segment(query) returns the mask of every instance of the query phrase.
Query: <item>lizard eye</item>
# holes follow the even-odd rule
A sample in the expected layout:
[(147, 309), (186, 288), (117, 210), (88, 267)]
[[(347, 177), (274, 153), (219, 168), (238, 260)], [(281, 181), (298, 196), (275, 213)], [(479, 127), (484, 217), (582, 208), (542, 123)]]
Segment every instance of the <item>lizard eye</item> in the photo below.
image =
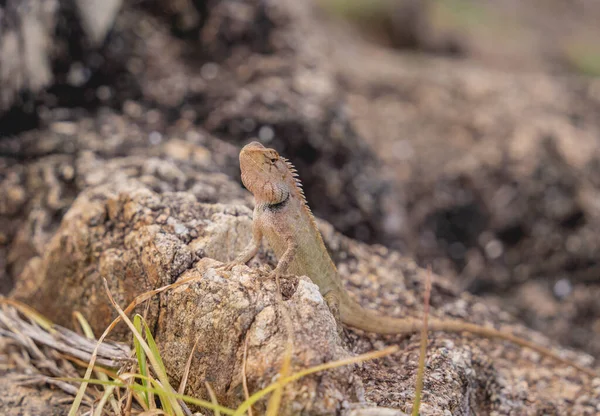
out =
[(274, 164), (278, 159), (279, 159), (277, 154), (270, 153), (265, 156), (269, 159), (269, 161)]

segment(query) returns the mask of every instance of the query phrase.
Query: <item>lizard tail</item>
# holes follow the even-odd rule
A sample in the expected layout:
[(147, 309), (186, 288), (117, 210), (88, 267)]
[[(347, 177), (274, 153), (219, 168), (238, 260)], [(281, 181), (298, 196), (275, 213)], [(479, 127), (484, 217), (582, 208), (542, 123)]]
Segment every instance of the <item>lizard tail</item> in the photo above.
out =
[(561, 363), (575, 368), (593, 377), (597, 377), (600, 375), (592, 369), (584, 367), (568, 359), (562, 357), (550, 349), (530, 341), (526, 340), (508, 332), (504, 332), (497, 329), (459, 321), (449, 320), (433, 320), (428, 324), (430, 331), (462, 332), (466, 332), (490, 338), (502, 339), (513, 343), (520, 346), (525, 347), (537, 352), (543, 356), (549, 357)]
[[(423, 321), (415, 318), (395, 318), (382, 316), (370, 310), (365, 309), (353, 301), (340, 305), (340, 317), (343, 323), (362, 330), (384, 334), (418, 333), (422, 330)], [(600, 375), (593, 370), (582, 366), (559, 355), (548, 348), (526, 340), (515, 335), (492, 328), (457, 320), (448, 320), (430, 319), (428, 323), (428, 331), (465, 332), (489, 338), (502, 339), (530, 349), (564, 364), (575, 368), (593, 377), (599, 377)]]

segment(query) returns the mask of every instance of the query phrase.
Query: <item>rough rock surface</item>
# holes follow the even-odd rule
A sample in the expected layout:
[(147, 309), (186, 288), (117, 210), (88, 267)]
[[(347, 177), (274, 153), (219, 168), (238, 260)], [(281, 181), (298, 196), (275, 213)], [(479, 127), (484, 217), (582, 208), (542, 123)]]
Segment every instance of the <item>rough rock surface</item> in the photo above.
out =
[[(159, 231), (155, 224), (166, 224), (185, 241), (194, 237), (185, 226), (195, 227), (198, 215), (194, 214), (183, 223), (172, 223), (168, 212), (159, 217), (153, 212), (166, 203), (175, 211), (182, 209), (189, 200), (211, 202), (243, 202), (247, 197), (236, 184), (215, 169), (226, 155), (226, 151), (219, 156), (212, 156), (208, 148), (199, 144), (203, 139), (200, 132), (188, 131), (188, 137), (195, 137), (198, 144), (173, 137), (150, 150), (144, 148), (145, 155), (136, 155), (136, 133), (141, 141), (149, 135), (137, 129), (141, 126), (122, 116), (107, 113), (108, 120), (97, 120), (102, 126), (115, 129), (105, 133), (115, 139), (120, 146), (125, 144), (120, 140), (127, 134), (128, 156), (104, 158), (119, 151), (111, 148), (109, 141), (97, 138), (92, 119), (84, 119), (77, 123), (56, 123), (51, 130), (64, 130), (48, 137), (50, 146), (54, 136), (59, 153), (66, 147), (74, 150), (72, 155), (53, 155), (41, 157), (30, 163), (21, 164), (2, 184), (10, 191), (5, 194), (7, 240), (12, 241), (6, 257), (10, 270), (27, 278), (19, 280), (19, 294), (35, 300), (38, 308), (61, 324), (68, 325), (71, 319), (71, 310), (60, 301), (62, 292), (69, 287), (75, 309), (79, 309), (92, 319), (96, 329), (106, 325), (106, 316), (98, 310), (111, 311), (105, 297), (101, 277), (108, 278), (120, 302), (128, 302), (141, 291), (169, 283), (192, 263), (195, 255), (175, 241), (158, 241), (162, 236), (156, 236), (155, 250), (171, 250), (173, 264), (166, 270), (157, 270), (154, 266), (144, 263), (152, 253), (145, 246)], [(150, 198), (145, 209), (138, 212), (135, 205), (128, 205), (129, 198), (140, 193), (144, 197)], [(146, 194), (151, 189), (172, 195), (159, 204)], [(76, 194), (77, 199), (60, 225), (60, 218), (72, 202)], [(35, 138), (40, 132), (31, 132), (32, 145), (42, 143)], [(215, 140), (212, 145), (224, 149), (233, 149)], [(18, 213), (20, 222), (10, 219)], [(97, 262), (99, 267), (94, 270), (89, 267)]]
[[(153, 190), (137, 178), (127, 177), (126, 172), (136, 170), (117, 158), (105, 163), (88, 163), (89, 173), (119, 179), (88, 187), (78, 196), (41, 256), (31, 259), (20, 276), (14, 296), (31, 303), (59, 323), (68, 325), (72, 310), (81, 310), (99, 332), (115, 317), (101, 288), (105, 277), (118, 302), (124, 306), (138, 293), (185, 278), (198, 277), (196, 281), (166, 292), (138, 310), (146, 313), (172, 378), (177, 383), (194, 344), (198, 341), (187, 392), (206, 398), (204, 382), (209, 381), (223, 404), (233, 405), (241, 401), (240, 369), (244, 338), (249, 337), (248, 379), (253, 390), (267, 385), (276, 374), (287, 333), (275, 305), (274, 284), (266, 273), (239, 266), (230, 274), (213, 269), (219, 264), (211, 259), (228, 260), (250, 240), (250, 209), (243, 205), (201, 203), (193, 193), (161, 191), (163, 178), (154, 176)], [(431, 337), (423, 414), (438, 414), (446, 410), (463, 415), (476, 408), (481, 412), (534, 412), (543, 410), (561, 413), (571, 409), (580, 413), (596, 411), (600, 385), (569, 368), (561, 367), (530, 352), (501, 342), (438, 333)], [(310, 414), (329, 414), (349, 408), (347, 404), (363, 397), (372, 404), (409, 410), (412, 399), (418, 352), (418, 336), (385, 338), (350, 330), (340, 340), (334, 321), (316, 287), (305, 278), (289, 278), (284, 285), (285, 303), (294, 323), (294, 367), (300, 368), (399, 343), (403, 350), (395, 356), (301, 380), (285, 392), (285, 414), (305, 409)], [(330, 226), (321, 222), (325, 240), (349, 289), (365, 306), (398, 316), (419, 314), (424, 273), (415, 263), (383, 247), (363, 245), (336, 234)], [(466, 295), (458, 296), (444, 280), (435, 279), (432, 300), (435, 315), (463, 318), (480, 323), (490, 322), (546, 345), (550, 341), (513, 323), (509, 315)], [(266, 250), (250, 266), (274, 262), (272, 253)], [(570, 357), (590, 364), (590, 356), (564, 351)], [(214, 175), (207, 173), (197, 176), (196, 183), (208, 183)], [(170, 166), (159, 157), (152, 162), (158, 166)], [(122, 328), (115, 336), (126, 338)]]
[[(228, 180), (224, 172), (232, 174), (240, 171), (234, 164), (237, 159), (237, 149), (213, 138), (203, 129), (180, 124), (165, 126), (164, 118), (155, 111), (148, 111), (138, 104), (130, 102), (125, 105), (124, 115), (108, 110), (102, 111), (94, 118), (73, 112), (56, 112), (46, 128), (33, 130), (16, 137), (5, 137), (0, 142), (0, 152), (11, 156), (0, 159), (0, 166), (3, 173), (0, 183), (0, 265), (0, 291), (6, 293), (10, 288), (12, 279), (19, 275), (30, 258), (43, 254), (49, 241), (58, 229), (61, 219), (80, 192), (91, 186), (104, 184), (112, 186), (112, 191), (117, 195), (121, 187), (127, 187), (127, 180), (135, 179), (153, 189), (172, 192), (187, 191), (203, 202), (227, 202), (243, 197), (240, 188)], [(200, 173), (211, 172), (210, 177)]]
[[(183, 274), (181, 278), (200, 278), (197, 282), (179, 287), (166, 293), (161, 300), (165, 306), (159, 317), (157, 328), (157, 341), (177, 386), (194, 345), (196, 346), (192, 361), (193, 375), (187, 382), (187, 391), (195, 396), (208, 397), (204, 382), (209, 382), (220, 403), (236, 404), (244, 400), (241, 371), (243, 352), (246, 338), (248, 344), (246, 369), (249, 391), (258, 391), (274, 381), (281, 366), (281, 359), (287, 340), (287, 330), (275, 298), (275, 283), (267, 274), (241, 267), (234, 272), (225, 274), (206, 267), (215, 266), (214, 260), (199, 261), (195, 269)], [(284, 293), (289, 294), (284, 303), (292, 321), (293, 355), (293, 371), (335, 360), (350, 357), (350, 352), (342, 346), (334, 320), (316, 286), (306, 278), (284, 281)], [(306, 378), (286, 390), (281, 414), (337, 414), (346, 406), (345, 401), (356, 401), (358, 393), (362, 393), (360, 380), (348, 366), (325, 376), (319, 375)], [(232, 220), (228, 219), (214, 226), (223, 229), (231, 228)], [(261, 413), (265, 411), (263, 401), (254, 408)]]

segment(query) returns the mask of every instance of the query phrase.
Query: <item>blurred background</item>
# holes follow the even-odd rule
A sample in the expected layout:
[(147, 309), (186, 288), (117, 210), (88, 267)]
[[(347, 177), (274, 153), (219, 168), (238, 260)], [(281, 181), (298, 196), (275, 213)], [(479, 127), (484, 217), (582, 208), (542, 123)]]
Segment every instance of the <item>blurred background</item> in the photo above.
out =
[(341, 17), (357, 27), (370, 42), (398, 50), (412, 50), (422, 53), (467, 59), (499, 70), (524, 71), (541, 71), (558, 74), (563, 73), (598, 75), (600, 70), (597, 20), (600, 13), (600, 5), (596, 2), (587, 0), (575, 1), (541, 1), (535, 0), (524, 3), (516, 0), (427, 0), (423, 1), (397, 0), (378, 0), (370, 2), (346, 0), (319, 0), (319, 4), (332, 15)]
[[(107, 180), (86, 169), (91, 154), (98, 162), (133, 156), (170, 158), (191, 171), (223, 172), (238, 181), (237, 151), (253, 137), (278, 150), (297, 165), (313, 212), (352, 238), (397, 249), (410, 258), (453, 280), (455, 287), (485, 297), (560, 342), (600, 356), (600, 84), (600, 3), (594, 0), (472, 0), (317, 0), (308, 3), (289, 0), (131, 0), (8, 0), (0, 3), (0, 291), (7, 294), (21, 274), (38, 259), (79, 192)], [(189, 191), (205, 202), (229, 202), (226, 193), (198, 191), (190, 175), (162, 190)], [(187, 143), (204, 147), (207, 155), (191, 154)]]

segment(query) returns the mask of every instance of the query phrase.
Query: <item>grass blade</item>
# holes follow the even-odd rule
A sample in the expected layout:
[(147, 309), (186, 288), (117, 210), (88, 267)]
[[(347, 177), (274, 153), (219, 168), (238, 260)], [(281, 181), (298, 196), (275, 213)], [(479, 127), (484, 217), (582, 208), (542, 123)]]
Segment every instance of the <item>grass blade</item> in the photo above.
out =
[(424, 311), (423, 324), (421, 332), (421, 340), (420, 347), (419, 362), (416, 379), (415, 396), (412, 411), (412, 416), (418, 416), (420, 405), (423, 386), (424, 372), (427, 348), (428, 324), (428, 319), (430, 302), (431, 284), (431, 267), (428, 267), (424, 297)]
[(142, 323), (144, 327), (145, 331), (146, 338), (148, 346), (160, 369), (161, 374), (166, 378), (166, 368), (163, 361), (155, 341), (151, 332), (146, 322), (142, 319)]
[(273, 391), (280, 385), (284, 385), (297, 380), (305, 376), (322, 371), (360, 362), (372, 359), (380, 358), (394, 353), (399, 350), (399, 346), (391, 346), (381, 350), (363, 354), (361, 355), (323, 364), (306, 369), (293, 374), (270, 385), (256, 393), (238, 407), (233, 415), (236, 416), (243, 416), (248, 409), (252, 405), (269, 393)]
[[(235, 411), (221, 405), (216, 405), (210, 402), (189, 396), (167, 391), (163, 388), (149, 387), (148, 388), (140, 384), (136, 383), (129, 385), (125, 384), (124, 380), (131, 378), (144, 378), (139, 374), (123, 374), (120, 381), (105, 381), (97, 379), (71, 378), (57, 378), (57, 380), (72, 382), (76, 382), (110, 386), (122, 387), (123, 388), (128, 387), (136, 391), (152, 393), (158, 395), (164, 394), (170, 396), (174, 399), (179, 399), (185, 402), (205, 408), (214, 411), (218, 411), (225, 415), (233, 415)], [(158, 386), (160, 386), (159, 382), (148, 377), (149, 381), (153, 382)]]
[[(138, 340), (134, 336), (134, 344), (135, 352), (138, 363), (138, 367), (141, 375), (148, 377), (147, 361), (145, 353)], [(142, 331), (142, 318), (138, 313), (134, 317), (134, 326), (140, 334)], [(144, 393), (142, 393), (145, 402), (149, 407), (149, 400), (148, 396)], [(147, 379), (142, 379), (142, 383), (147, 387), (149, 387)]]
[(197, 347), (198, 341), (199, 343), (199, 338), (197, 338), (196, 341), (193, 346), (185, 366), (183, 374), (178, 391), (179, 394), (184, 394), (187, 382), (187, 380), (189, 376), (189, 372), (193, 358), (194, 353)]
[[(101, 416), (104, 406), (110, 397), (111, 400), (110, 402), (114, 412), (116, 413), (118, 410), (118, 406), (115, 399), (111, 397), (115, 387), (107, 386), (98, 404), (98, 406), (93, 413), (94, 416)], [(95, 339), (95, 335), (89, 323), (85, 318), (79, 311), (75, 311), (73, 314), (83, 331), (85, 336), (89, 339)], [(102, 369), (95, 369), (95, 372), (98, 378), (102, 380), (109, 380), (106, 370)]]
[(183, 416), (183, 411), (175, 399), (173, 401), (171, 396), (164, 393), (169, 393), (170, 386), (164, 365), (152, 337), (149, 333), (149, 329), (142, 319), (142, 322), (147, 330), (146, 335), (150, 335), (148, 341), (152, 340), (153, 345), (153, 349), (145, 342), (141, 334), (135, 327), (131, 321), (120, 307), (114, 300), (111, 293), (106, 279), (103, 279), (106, 292), (111, 303), (133, 334), (135, 338), (139, 341), (140, 345), (146, 354), (151, 364), (154, 371), (157, 375), (160, 382), (164, 388), (164, 390), (160, 391), (161, 397), (165, 398), (164, 402), (161, 400), (166, 412), (170, 413), (167, 407), (171, 406), (177, 416)]
[[(192, 282), (201, 279), (196, 276), (181, 279), (174, 283), (157, 288), (138, 295), (128, 306), (125, 310), (125, 314), (129, 313), (137, 306), (143, 302), (164, 291), (175, 288), (184, 284)], [(106, 337), (122, 319), (120, 315), (112, 321), (98, 340), (94, 349), (84, 376), (84, 379), (90, 379), (93, 368), (95, 364), (99, 348), (103, 341)], [(69, 412), (68, 416), (76, 416), (78, 410), (86, 390), (87, 386), (87, 382), (82, 382)], [(5, 299), (0, 299), (1, 304)], [(5, 301), (8, 303), (9, 299)]]
[[(214, 391), (211, 386), (208, 382), (205, 382), (205, 385), (209, 394), (211, 401), (214, 404), (212, 405), (218, 406), (218, 402), (215, 394)], [(221, 413), (217, 410), (214, 411), (215, 415), (216, 416), (221, 416)]]
[(93, 414), (93, 416), (102, 416), (103, 410), (106, 403), (112, 394), (114, 390), (117, 387), (113, 386), (105, 386), (105, 390), (99, 402), (98, 401), (98, 406), (95, 410)]
[[(250, 396), (247, 383), (246, 368), (247, 360), (248, 338), (248, 334), (246, 334), (244, 345), (243, 355), (242, 370), (242, 376), (243, 388), (245, 397), (245, 401), (248, 401)], [(252, 407), (251, 405), (248, 409), (248, 416), (253, 416)]]

